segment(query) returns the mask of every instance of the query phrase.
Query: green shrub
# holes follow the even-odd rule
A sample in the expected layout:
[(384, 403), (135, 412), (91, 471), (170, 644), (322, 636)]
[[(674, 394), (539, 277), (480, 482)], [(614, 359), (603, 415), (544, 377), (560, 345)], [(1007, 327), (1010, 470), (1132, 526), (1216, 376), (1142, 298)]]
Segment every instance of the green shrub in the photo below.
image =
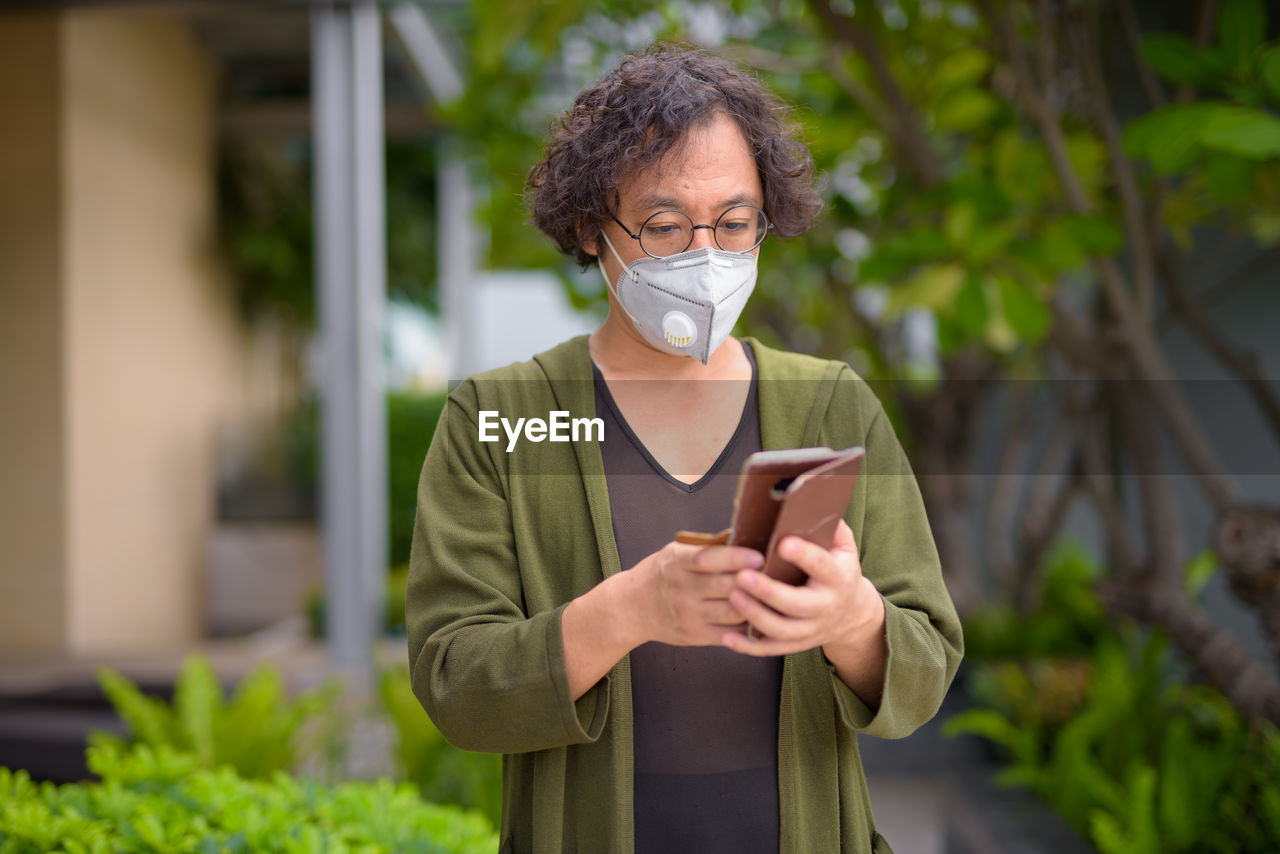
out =
[(495, 825), (501, 821), (501, 755), (464, 751), (450, 745), (433, 725), (412, 692), (408, 667), (398, 667), (381, 672), (379, 679), (379, 689), (383, 705), (394, 724), (397, 735), (395, 758), (408, 779), (416, 785), (427, 800), (481, 810)]
[[(278, 669), (267, 663), (256, 668), (241, 680), (230, 699), (224, 699), (222, 685), (207, 658), (193, 654), (184, 661), (175, 689), (173, 705), (142, 693), (134, 683), (107, 667), (99, 672), (99, 682), (120, 717), (127, 723), (134, 742), (190, 756), (197, 767), (208, 769), (229, 765), (242, 777), (259, 778), (293, 768), (306, 750), (305, 738), (310, 727), (328, 713), (342, 685), (335, 677), (317, 689), (290, 699)], [(96, 745), (120, 744), (118, 737), (96, 732), (92, 738)]]
[(154, 852), (158, 854), (198, 854), (268, 852), (283, 854), (490, 854), (497, 849), (498, 838), (482, 815), (423, 802), (414, 788), (385, 781), (326, 785), (277, 773), (265, 780), (247, 780), (227, 766), (210, 771), (192, 755), (141, 744), (129, 751), (116, 744), (100, 744), (88, 750), (88, 765), (103, 782), (65, 785), (33, 784), (25, 772), (0, 768), (0, 852), (7, 854), (115, 854), (119, 852)]
[[(1004, 613), (978, 621), (978, 652), (987, 658), (970, 664), (967, 690), (978, 706), (951, 718), (944, 727), (947, 734), (974, 733), (1000, 746), (1006, 766), (999, 778), (1004, 784), (1029, 787), (1106, 854), (1170, 854), (1204, 852), (1273, 854), (1280, 831), (1280, 732), (1267, 723), (1249, 724), (1225, 698), (1209, 687), (1184, 682), (1185, 664), (1172, 654), (1164, 635), (1140, 631), (1133, 623), (1107, 621), (1092, 586), (1100, 573), (1080, 550), (1058, 551), (1037, 610), (1023, 618)], [(1199, 558), (1189, 574), (1189, 584), (1203, 583)], [(1019, 647), (1017, 637), (1025, 632), (1026, 642)]]
[(424, 460), (445, 402), (446, 394), (426, 395), (398, 392), (387, 395), (388, 438), (389, 542), (389, 562), (392, 567), (408, 563), (416, 510), (417, 487)]
[(1017, 658), (1062, 657), (1088, 657), (1097, 644), (1112, 631), (1107, 615), (1092, 588), (1101, 578), (1101, 570), (1086, 549), (1078, 543), (1064, 542), (1056, 545), (1046, 557), (1038, 604), (1031, 614), (1020, 614), (1008, 606), (993, 607), (967, 618), (965, 625), (965, 652), (967, 660)]

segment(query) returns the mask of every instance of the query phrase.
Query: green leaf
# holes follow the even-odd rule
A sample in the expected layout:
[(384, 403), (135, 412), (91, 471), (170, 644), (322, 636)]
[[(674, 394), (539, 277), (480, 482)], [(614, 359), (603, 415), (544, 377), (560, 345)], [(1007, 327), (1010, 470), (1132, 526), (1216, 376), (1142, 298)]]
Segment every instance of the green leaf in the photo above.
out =
[(102, 668), (98, 675), (99, 683), (115, 710), (130, 728), (134, 738), (151, 745), (175, 745), (181, 741), (176, 722), (167, 705), (161, 701), (143, 694), (135, 684), (111, 668)]
[(976, 48), (967, 48), (950, 53), (937, 64), (935, 71), (937, 85), (941, 89), (954, 89), (973, 85), (979, 82), (991, 67), (991, 57), (985, 52)]
[(1008, 128), (996, 134), (991, 151), (991, 159), (997, 187), (1007, 198), (1023, 202), (1031, 208), (1037, 208), (1045, 185), (1045, 175), (1049, 173), (1048, 160), (1043, 147), (1024, 139), (1016, 128)]
[(1165, 79), (1176, 84), (1198, 86), (1206, 80), (1206, 64), (1202, 53), (1184, 36), (1168, 33), (1153, 33), (1143, 37), (1140, 46), (1142, 57), (1155, 72)]
[(1016, 753), (1025, 743), (1027, 734), (1003, 715), (995, 710), (978, 708), (965, 711), (953, 716), (946, 721), (943, 727), (943, 734), (949, 738), (964, 734), (974, 734), (1009, 748)]
[(1090, 134), (1077, 132), (1069, 134), (1066, 139), (1066, 151), (1072, 169), (1087, 188), (1095, 188), (1105, 183), (1108, 176), (1108, 153), (1104, 144), (1096, 137)]
[(1252, 159), (1262, 159), (1280, 157), (1280, 118), (1260, 110), (1231, 106), (1216, 106), (1206, 117), (1199, 130), (1199, 139), (1206, 147)]
[(956, 297), (954, 307), (954, 319), (964, 337), (975, 338), (981, 335), (988, 321), (989, 313), (983, 281), (978, 277), (970, 274), (966, 279)]
[(1217, 27), (1219, 44), (1227, 53), (1236, 68), (1242, 68), (1248, 63), (1257, 47), (1262, 44), (1267, 32), (1266, 10), (1261, 0), (1227, 0), (1218, 16)]
[(936, 128), (943, 132), (968, 133), (989, 125), (999, 108), (999, 102), (997, 98), (985, 90), (974, 88), (966, 88), (951, 92), (942, 99), (934, 114)]
[(921, 268), (904, 284), (892, 290), (887, 308), (890, 317), (895, 317), (911, 307), (923, 307), (939, 310), (949, 309), (965, 278), (965, 270), (957, 264), (930, 264)]
[(1197, 596), (1219, 568), (1216, 556), (1212, 550), (1204, 550), (1193, 557), (1189, 562), (1186, 569), (1185, 578), (1187, 591), (1190, 595)]
[(1068, 272), (1078, 269), (1085, 264), (1087, 256), (1082, 250), (1067, 222), (1059, 219), (1050, 222), (1039, 236), (1037, 241), (1041, 257), (1057, 272)]
[(1111, 220), (1100, 216), (1077, 215), (1064, 218), (1062, 222), (1074, 241), (1089, 255), (1110, 255), (1119, 251), (1124, 246), (1124, 234), (1120, 226)]
[(1205, 173), (1206, 187), (1211, 196), (1217, 201), (1225, 204), (1240, 201), (1248, 196), (1254, 188), (1258, 167), (1256, 162), (1233, 155), (1214, 151), (1209, 158)]
[(975, 224), (977, 219), (977, 211), (974, 204), (966, 200), (962, 200), (949, 206), (944, 216), (943, 230), (954, 248), (962, 249), (970, 243), (973, 237)]
[(1258, 67), (1259, 75), (1272, 100), (1276, 105), (1280, 107), (1280, 47), (1273, 47), (1261, 57)]
[(202, 656), (191, 655), (184, 662), (175, 688), (174, 705), (179, 719), (198, 760), (204, 767), (213, 767), (215, 758), (214, 722), (222, 706), (222, 689), (216, 673), (207, 659)]
[(1280, 242), (1280, 211), (1268, 210), (1259, 210), (1248, 218), (1248, 231), (1262, 247), (1267, 247)]
[(989, 263), (996, 255), (1004, 250), (1018, 235), (1020, 223), (1014, 221), (984, 222), (973, 236), (972, 241), (965, 247), (964, 255), (971, 265), (983, 266)]
[(1032, 293), (1028, 287), (1009, 276), (996, 276), (1000, 296), (1005, 315), (1014, 331), (1027, 342), (1034, 343), (1040, 340), (1050, 328), (1050, 314), (1045, 304)]
[(1213, 111), (1213, 106), (1199, 103), (1167, 107), (1156, 110), (1129, 124), (1124, 131), (1124, 146), (1131, 154), (1148, 159), (1157, 172), (1167, 176), (1184, 171), (1192, 165), (1199, 154), (1202, 130), (1208, 114)]

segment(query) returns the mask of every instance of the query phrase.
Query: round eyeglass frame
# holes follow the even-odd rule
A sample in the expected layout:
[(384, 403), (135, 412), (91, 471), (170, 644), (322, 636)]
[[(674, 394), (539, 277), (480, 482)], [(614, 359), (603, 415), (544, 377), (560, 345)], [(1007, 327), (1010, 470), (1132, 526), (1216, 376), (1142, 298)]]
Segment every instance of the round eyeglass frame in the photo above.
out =
[[(752, 252), (760, 246), (774, 226), (762, 209), (754, 205), (746, 204), (739, 204), (725, 210), (716, 220), (714, 224), (694, 224), (692, 218), (685, 212), (674, 208), (660, 210), (648, 216), (641, 225), (640, 234), (632, 233), (616, 216), (612, 216), (613, 220), (630, 237), (638, 242), (641, 249), (647, 256), (658, 259), (668, 258), (688, 250), (694, 239), (694, 233), (699, 229), (711, 229), (714, 244), (722, 251), (738, 254), (745, 254)], [(650, 221), (659, 216), (673, 213), (678, 214), (690, 222), (689, 240), (681, 250), (663, 255), (655, 255), (646, 248), (641, 235)], [(741, 208), (749, 208), (757, 212), (766, 224), (754, 245), (747, 249), (741, 250), (727, 249), (721, 245), (717, 233), (721, 220), (732, 211)]]

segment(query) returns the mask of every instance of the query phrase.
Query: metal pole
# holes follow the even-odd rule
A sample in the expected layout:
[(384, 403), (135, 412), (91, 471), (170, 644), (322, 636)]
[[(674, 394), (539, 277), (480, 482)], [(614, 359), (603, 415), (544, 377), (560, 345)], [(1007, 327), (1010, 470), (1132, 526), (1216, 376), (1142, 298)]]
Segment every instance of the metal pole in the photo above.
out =
[(382, 63), (380, 17), (373, 0), (316, 3), (312, 15), (312, 65), (315, 157), (314, 164), (316, 260), (323, 365), (322, 446), (322, 513), (324, 536), (328, 642), (335, 662), (355, 670), (371, 668), (373, 647), (381, 628), (382, 594), (387, 562), (387, 456), (382, 344), (382, 320), (386, 286)]
[[(441, 314), (444, 325), (448, 358), (448, 379), (461, 379), (477, 370), (477, 343), (478, 329), (474, 306), (474, 296), (482, 236), (474, 218), (475, 194), (467, 163), (458, 140), (446, 138), (439, 147), (438, 184), (438, 273)], [(426, 95), (443, 104), (460, 96), (464, 88), (462, 78), (450, 59), (443, 40), (422, 8), (414, 3), (396, 3), (386, 12), (395, 32), (417, 71), (420, 87)]]
[(473, 193), (469, 171), (455, 141), (449, 140), (440, 147), (440, 161), (438, 167), (438, 239), (440, 248), (437, 267), (439, 280), (440, 301), (449, 363), (449, 380), (459, 380), (478, 370), (476, 353), (478, 332), (474, 307), (474, 294), (477, 276), (477, 228), (473, 219)]

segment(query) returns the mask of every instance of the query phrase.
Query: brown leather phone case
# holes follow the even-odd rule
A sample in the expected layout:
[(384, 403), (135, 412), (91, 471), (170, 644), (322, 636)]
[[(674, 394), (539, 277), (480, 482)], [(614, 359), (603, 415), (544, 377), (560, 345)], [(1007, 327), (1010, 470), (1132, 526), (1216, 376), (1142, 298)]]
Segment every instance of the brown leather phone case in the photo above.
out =
[(730, 543), (755, 549), (766, 556), (764, 570), (768, 575), (793, 584), (803, 584), (807, 577), (801, 569), (776, 555), (775, 547), (782, 538), (793, 534), (830, 549), (838, 524), (850, 501), (864, 452), (860, 446), (837, 451), (826, 447), (760, 452), (748, 458), (738, 484), (732, 528), (715, 534), (678, 531), (676, 539), (681, 542), (705, 545)]

